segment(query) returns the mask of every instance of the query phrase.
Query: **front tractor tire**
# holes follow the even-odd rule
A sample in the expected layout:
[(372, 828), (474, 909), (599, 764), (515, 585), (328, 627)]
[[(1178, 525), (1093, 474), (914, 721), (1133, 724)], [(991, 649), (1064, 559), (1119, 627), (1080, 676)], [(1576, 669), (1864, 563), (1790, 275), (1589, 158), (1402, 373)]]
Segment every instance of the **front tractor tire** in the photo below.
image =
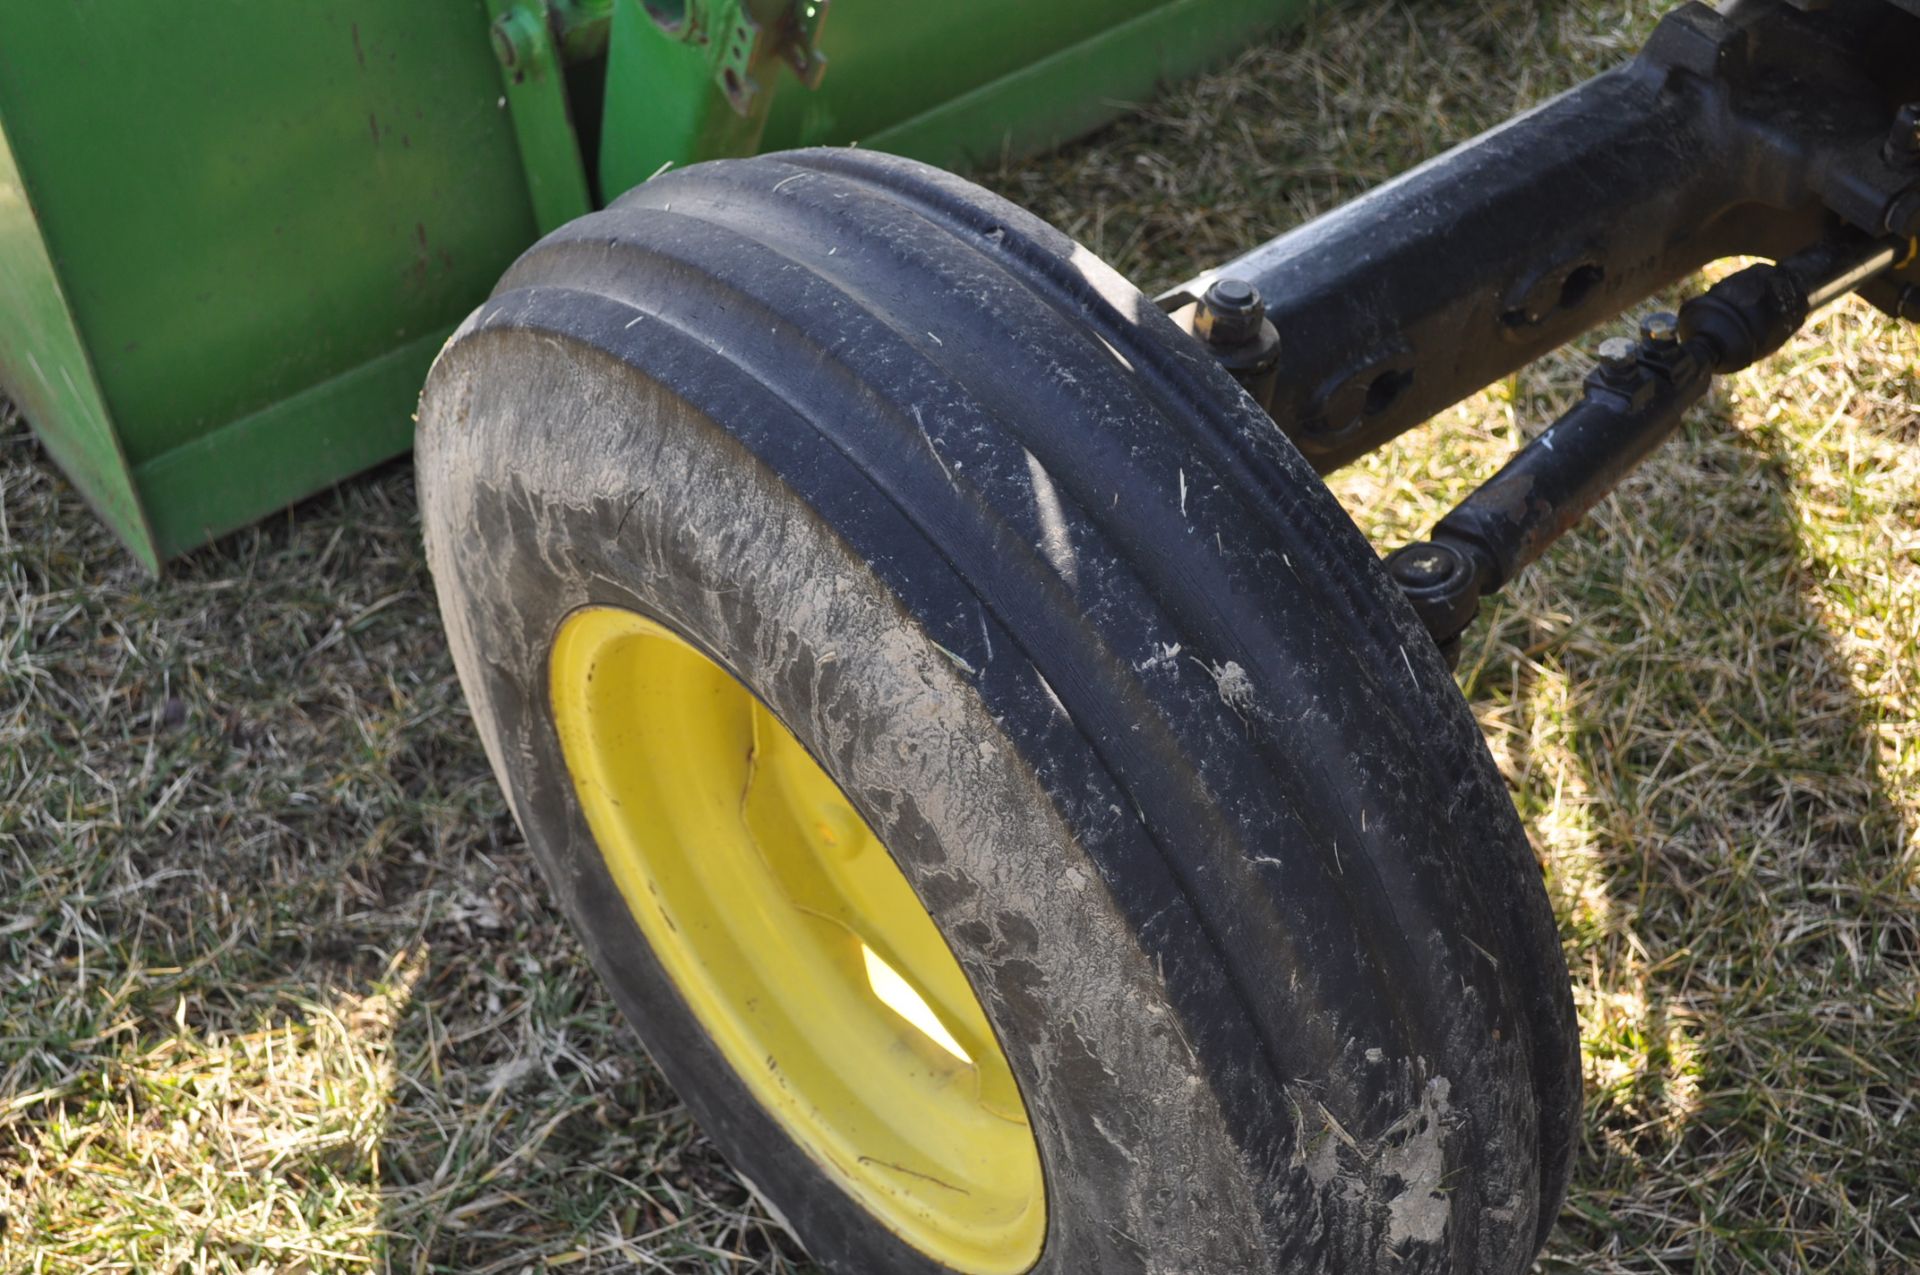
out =
[(588, 952), (654, 1059), (722, 1151), (832, 1271), (925, 1273), (1518, 1272), (1538, 1249), (1564, 1188), (1579, 1096), (1567, 977), (1537, 864), (1450, 674), (1354, 527), (1280, 432), (1195, 343), (1089, 252), (1023, 211), (949, 174), (875, 153), (819, 150), (701, 165), (655, 179), (532, 247), (440, 354), (421, 401), (418, 453), (428, 552), (458, 672), (499, 782)]

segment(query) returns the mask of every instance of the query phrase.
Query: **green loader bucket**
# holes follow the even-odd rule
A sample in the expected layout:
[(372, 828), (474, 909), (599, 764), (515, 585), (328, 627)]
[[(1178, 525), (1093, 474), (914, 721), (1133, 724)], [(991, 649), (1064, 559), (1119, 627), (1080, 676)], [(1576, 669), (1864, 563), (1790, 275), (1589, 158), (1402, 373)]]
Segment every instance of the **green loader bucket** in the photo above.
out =
[(408, 448), (417, 391), (443, 339), (535, 237), (672, 165), (763, 149), (855, 142), (956, 166), (1057, 144), (1280, 22), (1299, 0), (784, 0), (293, 0), (172, 6), (114, 0), (105, 4), (0, 6), (0, 382), (79, 490), (148, 568)]

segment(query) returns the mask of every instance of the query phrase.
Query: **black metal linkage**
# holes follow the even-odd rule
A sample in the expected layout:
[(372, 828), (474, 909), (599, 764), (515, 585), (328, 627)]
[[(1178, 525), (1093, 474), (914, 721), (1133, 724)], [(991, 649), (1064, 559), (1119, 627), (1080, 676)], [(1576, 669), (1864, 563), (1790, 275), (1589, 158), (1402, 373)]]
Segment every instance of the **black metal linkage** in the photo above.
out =
[[(1899, 106), (1920, 98), (1920, 18), (1882, 0), (1837, 0), (1807, 13), (1782, 0), (1741, 0), (1722, 13), (1691, 2), (1668, 16), (1635, 60), (1166, 295), (1161, 304), (1178, 313), (1222, 279), (1241, 279), (1256, 288), (1278, 340), (1277, 358), (1242, 380), (1323, 473), (1364, 453), (1713, 260), (1739, 254), (1779, 258), (1845, 224), (1871, 235), (1920, 235), (1920, 154), (1900, 146)], [(1884, 306), (1912, 305), (1918, 270), (1868, 296)], [(1216, 331), (1210, 345), (1233, 364)]]
[(1714, 376), (1740, 370), (1782, 347), (1814, 309), (1891, 268), (1908, 246), (1843, 234), (1777, 264), (1755, 266), (1729, 277), (1684, 305), (1679, 315), (1655, 314), (1642, 322), (1639, 342), (1618, 338), (1602, 343), (1600, 366), (1587, 378), (1583, 399), (1520, 450), (1502, 469), (1438, 522), (1430, 539), (1398, 549), (1386, 559), (1390, 574), (1450, 660), (1484, 596), (1497, 590), (1538, 557), (1676, 430), (1686, 410), (1705, 394)]

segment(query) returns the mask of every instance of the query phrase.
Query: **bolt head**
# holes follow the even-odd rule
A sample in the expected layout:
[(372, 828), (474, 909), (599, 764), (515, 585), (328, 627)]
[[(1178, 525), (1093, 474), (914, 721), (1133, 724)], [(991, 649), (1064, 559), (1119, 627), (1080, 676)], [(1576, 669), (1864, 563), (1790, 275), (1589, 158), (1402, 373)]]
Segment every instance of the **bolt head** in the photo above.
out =
[(1234, 277), (1223, 277), (1214, 281), (1207, 290), (1206, 299), (1209, 304), (1224, 311), (1244, 311), (1259, 306), (1260, 299), (1257, 289), (1248, 281)]
[(1446, 546), (1429, 542), (1420, 542), (1405, 547), (1391, 555), (1388, 564), (1391, 577), (1403, 588), (1420, 590), (1437, 587), (1452, 577), (1459, 568), (1458, 554)]
[(491, 26), (490, 35), (496, 57), (502, 66), (509, 71), (517, 66), (519, 50), (507, 19), (503, 18)]
[(1666, 345), (1678, 341), (1678, 315), (1665, 311), (1648, 314), (1640, 320), (1640, 334), (1643, 340), (1654, 345)]
[(1195, 331), (1211, 345), (1239, 345), (1257, 339), (1266, 316), (1259, 291), (1249, 281), (1224, 276), (1210, 284), (1197, 306), (1194, 322)]
[(1598, 358), (1603, 368), (1609, 372), (1620, 373), (1631, 371), (1637, 364), (1638, 346), (1632, 339), (1615, 337), (1603, 341), (1598, 348)]

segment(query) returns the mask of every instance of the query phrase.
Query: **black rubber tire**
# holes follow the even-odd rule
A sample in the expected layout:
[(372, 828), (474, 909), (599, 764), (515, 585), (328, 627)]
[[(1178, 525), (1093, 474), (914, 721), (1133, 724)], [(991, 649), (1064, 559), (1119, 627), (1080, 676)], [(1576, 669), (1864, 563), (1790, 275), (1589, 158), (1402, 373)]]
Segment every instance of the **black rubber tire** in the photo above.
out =
[(439, 356), (421, 402), (418, 455), (429, 555), (459, 673), (500, 782), (594, 961), (664, 1072), (724, 1153), (835, 1271), (935, 1271), (831, 1185), (751, 1100), (665, 979), (599, 863), (567, 780), (546, 703), (546, 648), (561, 618), (584, 603), (617, 603), (658, 617), (716, 657), (791, 726), (882, 836), (968, 971), (1026, 1094), (1045, 1169), (1050, 1220), (1039, 1272), (1521, 1271), (1537, 1250), (1563, 1192), (1578, 1107), (1577, 1040), (1564, 964), (1538, 867), (1467, 708), (1428, 639), (1320, 480), (1232, 380), (1125, 281), (1048, 225), (955, 176), (870, 152), (816, 150), (677, 170), (545, 238), (522, 258)]

